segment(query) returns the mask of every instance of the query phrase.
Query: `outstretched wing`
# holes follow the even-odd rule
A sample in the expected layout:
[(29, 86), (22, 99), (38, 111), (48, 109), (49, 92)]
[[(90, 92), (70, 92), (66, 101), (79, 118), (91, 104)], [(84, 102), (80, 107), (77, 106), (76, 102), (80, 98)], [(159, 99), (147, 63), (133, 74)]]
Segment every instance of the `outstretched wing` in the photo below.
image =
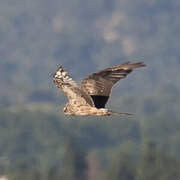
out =
[(82, 105), (87, 105), (94, 106), (94, 104), (90, 96), (84, 92), (78, 84), (74, 81), (73, 81), (71, 77), (69, 76), (67, 71), (64, 71), (63, 67), (60, 66), (55, 73), (53, 77), (53, 80), (57, 87), (61, 89), (66, 95), (68, 99), (70, 104), (77, 106)]
[(110, 95), (111, 91), (113, 85), (121, 79), (126, 77), (134, 68), (143, 67), (145, 66), (145, 64), (141, 62), (134, 63), (126, 62), (125, 63), (109, 68), (107, 68), (98, 72), (94, 73), (90, 75), (86, 78), (82, 80), (82, 88), (85, 92), (89, 94), (93, 100), (96, 107), (99, 108), (104, 108), (107, 101)]

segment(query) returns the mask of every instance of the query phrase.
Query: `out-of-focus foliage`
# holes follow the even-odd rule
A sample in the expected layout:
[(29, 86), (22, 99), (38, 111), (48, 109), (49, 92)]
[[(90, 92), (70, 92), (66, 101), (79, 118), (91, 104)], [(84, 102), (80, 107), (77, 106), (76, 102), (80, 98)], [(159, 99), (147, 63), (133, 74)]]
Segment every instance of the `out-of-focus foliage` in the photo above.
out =
[[(133, 61), (143, 61), (148, 65), (147, 68), (131, 75), (122, 83), (121, 94), (126, 94), (131, 91), (136, 94), (143, 93), (140, 95), (152, 94), (159, 88), (167, 85), (175, 91), (180, 88), (180, 74), (179, 70), (180, 66), (179, 60), (180, 54), (180, 44), (178, 40), (180, 24), (179, 22), (180, 10), (180, 5), (178, 0), (169, 1), (165, 0), (150, 1), (140, 0), (113, 0), (109, 1), (105, 0), (100, 0), (97, 2), (94, 0), (80, 0), (72, 1), (61, 0), (45, 1), (41, 0), (28, 2), (23, 0), (17, 0), (13, 3), (9, 0), (1, 0), (0, 13), (0, 22), (1, 26), (0, 31), (0, 82), (1, 86), (0, 91), (0, 106), (7, 106), (14, 104), (22, 104), (32, 102), (57, 102), (55, 90), (52, 80), (52, 76), (58, 65), (63, 65), (72, 73), (74, 77), (78, 78), (105, 67), (110, 66), (130, 60)], [(119, 100), (119, 90), (115, 90), (117, 100)]]
[(33, 167), (38, 166), (40, 162), (43, 169), (49, 165), (56, 165), (62, 160), (65, 144), (69, 141), (71, 141), (77, 145), (89, 151), (99, 151), (102, 147), (105, 151), (109, 147), (114, 147), (120, 142), (133, 141), (137, 143), (140, 142), (141, 137), (138, 122), (126, 119), (127, 120), (121, 120), (115, 117), (111, 119), (102, 117), (100, 118), (95, 118), (67, 117), (61, 116), (55, 112), (55, 107), (51, 106), (44, 108), (40, 107), (33, 110), (34, 105), (28, 106), (23, 108), (17, 107), (6, 109), (0, 111), (1, 118), (0, 119), (0, 133), (1, 139), (0, 144), (1, 150), (0, 152), (2, 157), (6, 158), (11, 163), (9, 168), (13, 169), (24, 161), (31, 167), (33, 162)]
[[(66, 117), (59, 112), (56, 106), (48, 105), (32, 105), (34, 104), (21, 107), (16, 106), (8, 108), (2, 108), (0, 111), (0, 157), (0, 170), (1, 174), (8, 174), (8, 177), (13, 180), (16, 179), (67, 179), (71, 180), (82, 179), (100, 179), (104, 180), (112, 178), (115, 179), (140, 179), (144, 180), (149, 179), (176, 179), (180, 178), (179, 171), (180, 164), (179, 159), (179, 143), (177, 134), (180, 126), (178, 118), (168, 119), (171, 117), (162, 112), (155, 112), (151, 115), (135, 116), (129, 119), (116, 116), (106, 117)], [(162, 104), (162, 109), (166, 107), (166, 104)], [(150, 144), (147, 142), (155, 142)]]
[[(180, 159), (180, 77), (180, 50), (179, 32), (180, 26), (179, 20), (180, 14), (180, 0), (171, 1), (165, 0), (110, 0), (75, 0), (55, 0), (51, 1), (35, 0), (30, 1), (24, 0), (1, 0), (0, 11), (0, 174), (4, 175), (13, 180), (46, 180), (67, 179), (71, 180), (80, 179), (95, 180), (118, 179), (130, 179), (141, 180), (156, 179), (160, 180), (173, 179), (179, 179)], [(129, 119), (116, 116), (108, 117), (65, 117), (60, 109), (65, 102), (63, 94), (58, 92), (52, 80), (52, 76), (58, 65), (63, 65), (76, 79), (81, 78), (99, 69), (118, 64), (125, 61), (143, 61), (148, 67), (136, 70), (125, 79), (118, 83), (114, 89), (111, 97), (107, 106), (113, 110), (132, 113), (136, 115)]]
[(145, 151), (144, 151), (141, 159), (140, 164), (137, 171), (137, 180), (145, 180), (158, 179), (163, 180), (174, 179), (178, 179), (180, 178), (180, 174), (179, 170), (180, 164), (179, 162), (163, 153), (158, 151), (154, 143), (150, 143), (146, 148), (145, 146)]

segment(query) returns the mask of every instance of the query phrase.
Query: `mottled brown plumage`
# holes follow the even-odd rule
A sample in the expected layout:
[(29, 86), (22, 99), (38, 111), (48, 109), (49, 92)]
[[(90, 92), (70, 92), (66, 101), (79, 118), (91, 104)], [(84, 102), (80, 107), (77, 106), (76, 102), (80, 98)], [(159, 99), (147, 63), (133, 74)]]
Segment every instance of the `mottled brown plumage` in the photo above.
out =
[(125, 62), (125, 63), (109, 68), (107, 68), (98, 72), (94, 73), (90, 75), (86, 78), (82, 80), (82, 86), (80, 86), (74, 81), (72, 79), (68, 74), (67, 70), (66, 72), (62, 67), (59, 67), (53, 77), (54, 82), (58, 88), (59, 88), (65, 93), (68, 98), (69, 102), (64, 108), (64, 110), (65, 114), (70, 115), (79, 115), (83, 116), (92, 115), (105, 115), (118, 114), (131, 115), (127, 113), (125, 113), (113, 112), (104, 108), (107, 101), (110, 95), (111, 91), (113, 85), (121, 79), (126, 77), (134, 68), (143, 67), (145, 66), (145, 64), (141, 62), (135, 63)]

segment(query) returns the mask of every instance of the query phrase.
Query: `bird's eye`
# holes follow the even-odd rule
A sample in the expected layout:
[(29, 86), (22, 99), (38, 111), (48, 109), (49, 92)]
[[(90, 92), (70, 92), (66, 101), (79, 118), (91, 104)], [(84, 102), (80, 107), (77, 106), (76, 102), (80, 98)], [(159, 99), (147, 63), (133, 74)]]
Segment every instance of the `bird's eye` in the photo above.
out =
[(63, 111), (64, 110), (65, 113), (67, 111), (67, 107), (64, 107)]

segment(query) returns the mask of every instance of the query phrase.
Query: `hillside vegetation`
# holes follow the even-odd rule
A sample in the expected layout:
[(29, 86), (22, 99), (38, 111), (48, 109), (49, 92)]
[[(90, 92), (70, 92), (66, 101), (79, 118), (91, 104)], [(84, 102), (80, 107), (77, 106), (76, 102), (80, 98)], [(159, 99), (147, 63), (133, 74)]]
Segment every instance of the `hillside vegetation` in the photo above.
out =
[[(58, 179), (65, 180), (120, 180), (146, 180), (150, 179), (157, 180), (180, 179), (179, 171), (180, 165), (180, 108), (180, 52), (179, 33), (180, 1), (155, 0), (97, 0), (55, 0), (51, 1), (35, 0), (30, 1), (24, 0), (1, 0), (0, 11), (0, 175), (7, 175), (10, 180), (54, 180)], [(135, 70), (126, 78), (118, 83), (113, 89), (107, 107), (115, 111), (134, 113), (132, 118), (115, 116), (107, 117), (72, 117), (64, 116), (62, 110), (66, 100), (65, 96), (53, 84), (52, 77), (58, 66), (62, 65), (67, 69), (75, 80), (79, 80), (93, 72), (127, 61), (143, 61), (148, 67)]]

